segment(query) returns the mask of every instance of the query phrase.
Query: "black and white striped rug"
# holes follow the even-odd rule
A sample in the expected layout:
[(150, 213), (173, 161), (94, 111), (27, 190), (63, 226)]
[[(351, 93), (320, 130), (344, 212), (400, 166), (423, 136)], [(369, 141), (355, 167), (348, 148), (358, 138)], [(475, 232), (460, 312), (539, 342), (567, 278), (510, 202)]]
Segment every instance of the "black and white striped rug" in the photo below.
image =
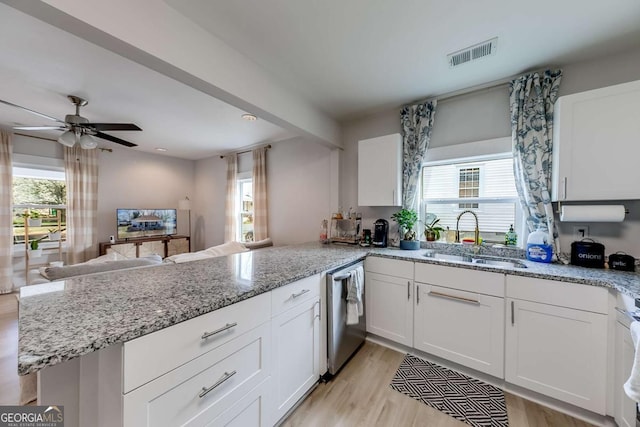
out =
[(504, 394), (501, 389), (443, 367), (407, 354), (397, 371), (390, 385), (394, 389), (450, 416), (475, 427), (499, 427), (508, 426), (508, 418)]

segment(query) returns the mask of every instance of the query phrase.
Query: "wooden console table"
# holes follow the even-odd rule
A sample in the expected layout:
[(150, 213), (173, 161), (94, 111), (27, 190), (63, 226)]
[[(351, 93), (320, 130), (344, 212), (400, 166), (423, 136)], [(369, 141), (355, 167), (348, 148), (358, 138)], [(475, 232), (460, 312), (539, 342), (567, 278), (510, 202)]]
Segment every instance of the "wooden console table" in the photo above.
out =
[(134, 258), (142, 257), (153, 254), (158, 254), (165, 258), (177, 254), (189, 252), (191, 251), (189, 236), (175, 235), (169, 236), (160, 236), (146, 237), (123, 240), (118, 240), (114, 243), (106, 242), (99, 242), (99, 251), (100, 255), (104, 255), (108, 253), (114, 252), (130, 258)]

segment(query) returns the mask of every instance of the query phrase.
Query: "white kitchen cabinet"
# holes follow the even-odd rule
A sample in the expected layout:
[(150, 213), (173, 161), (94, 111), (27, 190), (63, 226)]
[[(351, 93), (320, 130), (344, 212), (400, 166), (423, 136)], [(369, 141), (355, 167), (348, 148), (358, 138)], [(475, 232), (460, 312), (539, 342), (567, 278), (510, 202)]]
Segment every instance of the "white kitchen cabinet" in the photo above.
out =
[[(505, 350), (505, 381), (520, 386), (603, 415), (606, 409), (607, 336), (607, 290), (603, 288), (577, 285), (554, 281), (511, 276), (507, 276), (507, 320)], [(515, 295), (529, 300), (515, 299)], [(573, 308), (562, 306), (571, 304)]]
[(220, 426), (229, 427), (265, 427), (273, 425), (265, 409), (271, 406), (269, 402), (271, 394), (269, 388), (270, 382), (269, 378), (249, 392), (237, 402), (233, 403), (233, 406), (206, 425), (208, 427)]
[(421, 350), (499, 378), (504, 378), (504, 310), (505, 274), (422, 263), (415, 263), (416, 300), (415, 305), (414, 347)]
[[(123, 423), (125, 427), (131, 426), (168, 427), (179, 425), (184, 426), (198, 426), (207, 425), (268, 378), (270, 371), (271, 343), (271, 324), (267, 321), (260, 326), (193, 360), (166, 373), (160, 377), (139, 387), (123, 396)], [(265, 420), (270, 418), (269, 406), (261, 404), (259, 419)]]
[[(504, 379), (504, 298), (497, 297), (447, 288), (416, 282), (416, 292), (414, 338), (414, 347), (418, 349), (491, 375)], [(473, 270), (469, 270), (468, 274), (473, 275)]]
[(640, 109), (640, 80), (561, 97), (557, 100), (554, 111), (553, 162), (553, 172), (552, 197), (554, 201), (623, 200), (640, 199), (640, 170), (637, 166), (637, 160), (640, 155), (640, 147), (637, 143), (640, 132), (640, 121), (637, 116)]
[[(631, 372), (635, 356), (635, 350), (629, 329), (626, 325), (618, 321), (616, 324), (616, 343), (615, 347), (616, 355), (615, 359), (614, 404), (614, 415), (616, 423), (621, 427), (636, 427), (636, 403), (627, 396), (623, 388), (623, 384), (627, 381)], [(624, 315), (618, 314), (619, 317)]]
[(402, 202), (402, 138), (399, 133), (359, 141), (358, 146), (358, 206), (400, 206)]
[(274, 423), (281, 419), (312, 386), (319, 380), (320, 374), (319, 364), (320, 360), (320, 299), (317, 295), (313, 298), (306, 300), (272, 319), (273, 355), (273, 364), (272, 393), (274, 401), (272, 414)]
[[(374, 257), (368, 257), (365, 262), (365, 287), (367, 291), (365, 295), (366, 325), (367, 332), (409, 346), (413, 345), (413, 304), (414, 299), (413, 266), (412, 262)], [(390, 274), (381, 274), (383, 272)]]

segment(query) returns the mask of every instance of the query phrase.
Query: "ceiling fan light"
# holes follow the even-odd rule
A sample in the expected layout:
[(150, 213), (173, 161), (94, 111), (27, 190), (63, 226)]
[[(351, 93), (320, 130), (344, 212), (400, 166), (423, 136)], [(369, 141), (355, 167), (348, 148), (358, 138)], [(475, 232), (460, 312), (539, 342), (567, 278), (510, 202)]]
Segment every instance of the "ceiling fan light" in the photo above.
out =
[(80, 146), (84, 149), (94, 149), (98, 146), (97, 142), (93, 136), (86, 134), (81, 136), (79, 142), (80, 142)]
[(65, 131), (67, 132), (62, 133), (58, 139), (59, 143), (68, 147), (72, 147), (75, 145), (76, 141), (76, 136), (74, 132), (70, 131)]

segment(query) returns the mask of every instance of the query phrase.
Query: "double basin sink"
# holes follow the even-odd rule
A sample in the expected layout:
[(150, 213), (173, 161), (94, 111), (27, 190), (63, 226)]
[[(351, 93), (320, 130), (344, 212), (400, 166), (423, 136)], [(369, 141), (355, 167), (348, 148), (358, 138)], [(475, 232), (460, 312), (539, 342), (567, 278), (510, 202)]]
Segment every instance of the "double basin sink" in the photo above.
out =
[(525, 264), (517, 260), (503, 258), (499, 258), (475, 255), (456, 255), (433, 252), (426, 252), (424, 256), (431, 259), (439, 261), (457, 262), (473, 264), (478, 264), (490, 266), (494, 266), (508, 268), (528, 268)]

